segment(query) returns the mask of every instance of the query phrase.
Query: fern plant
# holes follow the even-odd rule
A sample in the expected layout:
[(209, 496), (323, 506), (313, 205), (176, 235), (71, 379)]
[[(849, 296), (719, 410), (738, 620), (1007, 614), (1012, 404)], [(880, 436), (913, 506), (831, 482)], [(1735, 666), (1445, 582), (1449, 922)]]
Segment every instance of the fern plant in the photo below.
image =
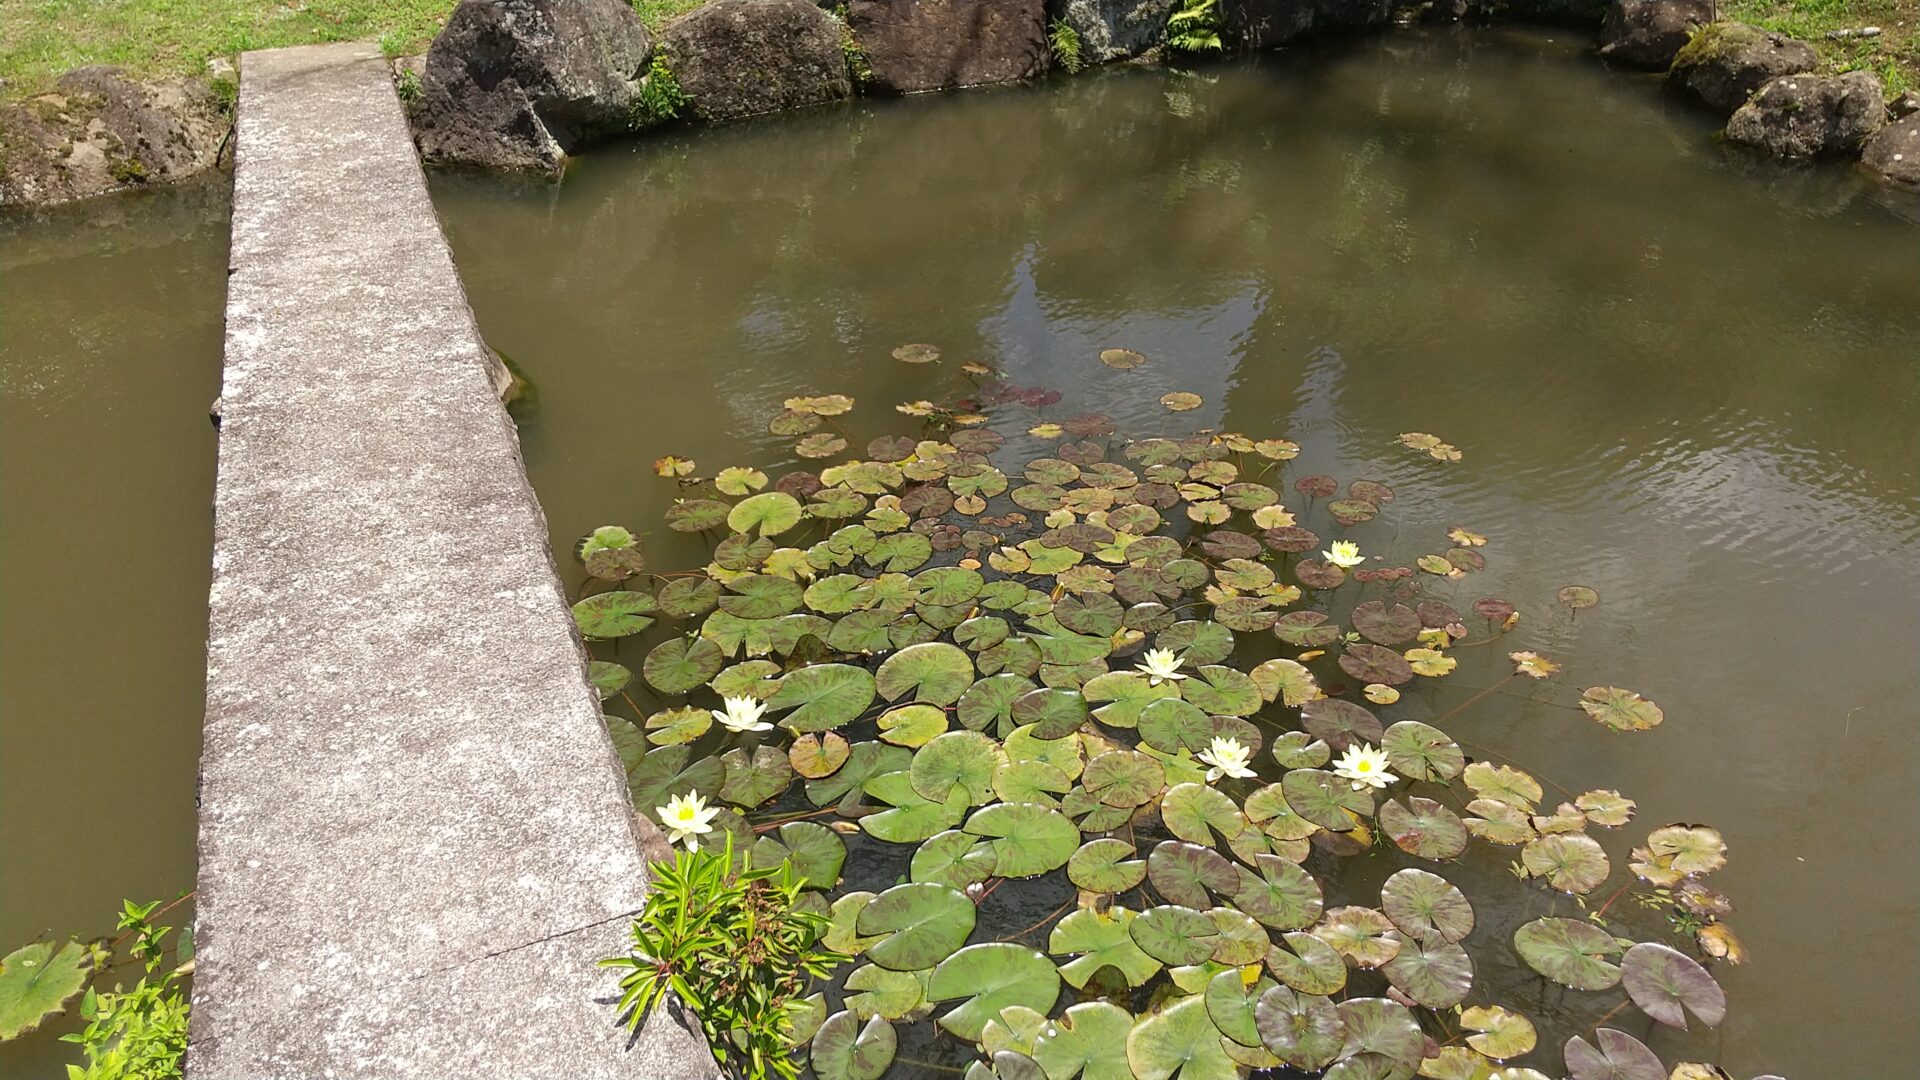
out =
[(620, 1010), (630, 1029), (635, 1029), (673, 993), (697, 1015), (713, 1053), (722, 1066), (752, 1080), (770, 1077), (793, 1080), (799, 1071), (790, 1040), (794, 1019), (813, 980), (827, 978), (847, 957), (822, 945), (830, 920), (799, 905), (803, 881), (787, 860), (772, 868), (736, 869), (731, 833), (722, 850), (677, 851), (673, 861), (652, 863), (653, 888), (642, 914), (632, 925), (630, 954), (601, 961), (602, 966), (624, 969)]
[(1168, 47), (1178, 52), (1191, 53), (1218, 51), (1223, 48), (1218, 0), (1181, 0), (1180, 4), (1169, 16), (1167, 42)]
[(1069, 74), (1077, 74), (1085, 66), (1082, 50), (1082, 41), (1076, 30), (1063, 20), (1054, 19), (1048, 28), (1048, 41), (1055, 63)]

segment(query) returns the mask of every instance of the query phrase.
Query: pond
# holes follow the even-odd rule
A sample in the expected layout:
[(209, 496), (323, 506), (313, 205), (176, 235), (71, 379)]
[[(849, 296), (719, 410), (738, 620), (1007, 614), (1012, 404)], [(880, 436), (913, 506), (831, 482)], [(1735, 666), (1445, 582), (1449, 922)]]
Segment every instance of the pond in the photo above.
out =
[[(483, 330), (535, 380), (538, 398), (518, 411), (528, 466), (562, 550), (602, 523), (646, 529), (656, 566), (700, 566), (704, 550), (658, 526), (675, 489), (646, 468), (663, 453), (775, 471), (792, 467), (791, 443), (764, 428), (787, 396), (854, 393), (860, 438), (908, 429), (890, 405), (951, 392), (967, 357), (1063, 395), (1062, 415), (1100, 410), (1133, 434), (1239, 429), (1295, 439), (1316, 472), (1387, 479), (1408, 493), (1387, 522), (1353, 532), (1372, 553), (1408, 560), (1453, 522), (1489, 535), (1488, 564), (1465, 588), (1518, 602), (1526, 617), (1511, 641), (1567, 663), (1552, 691), (1509, 687), (1468, 706), (1453, 730), (1573, 787), (1618, 787), (1640, 800), (1632, 837), (1669, 820), (1713, 823), (1732, 851), (1720, 875), (1752, 962), (1719, 970), (1732, 1010), (1718, 1032), (1650, 1037), (1663, 1053), (1719, 1061), (1738, 1076), (1888, 1075), (1915, 1057), (1920, 759), (1908, 705), (1920, 685), (1920, 293), (1914, 225), (1841, 168), (1777, 171), (1716, 147), (1710, 121), (1595, 63), (1569, 37), (1492, 32), (1412, 34), (1175, 72), (1119, 69), (1028, 87), (873, 103), (714, 130), (666, 133), (588, 156), (559, 187), (464, 175), (435, 176), (433, 192)], [(0, 809), (0, 940), (95, 928), (121, 896), (168, 896), (190, 885), (214, 436), (205, 408), (217, 391), (225, 248), (224, 193), (195, 190), (92, 205), (0, 231), (0, 498), (3, 502)], [(1614, 736), (1560, 705), (1595, 682), (1632, 687), (1661, 702), (1668, 722), (1653, 732)], [(1482, 650), (1408, 706), (1443, 715), (1509, 671), (1501, 650)], [(0, 1074), (56, 1075), (57, 1047), (33, 1041), (0, 1048)], [(1463, 448), (1465, 461), (1440, 467), (1394, 445), (1405, 431), (1431, 431)], [(1491, 974), (1522, 1009), (1555, 1001), (1525, 969)], [(1551, 602), (1564, 584), (1593, 586), (1602, 600), (1574, 618)], [(944, 350), (939, 366), (901, 365), (893, 347), (924, 340)], [(1096, 358), (1115, 345), (1141, 351), (1148, 364), (1116, 373)], [(1201, 395), (1200, 409), (1170, 417), (1156, 399), (1172, 390)], [(1018, 438), (1032, 417), (996, 422)]]
[[(1720, 1031), (1653, 1045), (1695, 1059), (1719, 1060), (1738, 1077), (1886, 1074), (1920, 1048), (1912, 1029), (1916, 737), (1903, 702), (1914, 692), (1920, 582), (1920, 286), (1912, 225), (1864, 196), (1844, 171), (1764, 172), (1714, 146), (1709, 120), (1603, 69), (1551, 34), (1402, 34), (1312, 54), (1205, 66), (1191, 76), (1123, 69), (1044, 86), (867, 105), (636, 143), (580, 162), (560, 188), (441, 176), (433, 190), (483, 329), (538, 385), (539, 401), (521, 415), (528, 463), (559, 548), (609, 523), (645, 530), (654, 567), (694, 567), (706, 550), (664, 529), (658, 514), (676, 491), (647, 464), (666, 453), (724, 467), (817, 468), (766, 432), (788, 396), (846, 392), (861, 404), (845, 421), (861, 446), (867, 437), (912, 430), (890, 407), (965, 385), (955, 367), (964, 358), (1065, 395), (1053, 418), (1100, 411), (1130, 434), (1173, 434), (1211, 426), (1296, 440), (1314, 472), (1381, 478), (1419, 492), (1396, 503), (1397, 521), (1351, 532), (1402, 561), (1428, 549), (1449, 522), (1492, 535), (1488, 567), (1462, 592), (1520, 602), (1527, 618), (1511, 641), (1566, 661), (1559, 703), (1596, 682), (1632, 687), (1660, 701), (1668, 721), (1658, 731), (1612, 736), (1541, 692), (1494, 695), (1472, 706), (1453, 728), (1541, 773), (1581, 787), (1617, 787), (1641, 800), (1630, 832), (1669, 821), (1706, 821), (1725, 833), (1732, 862), (1715, 880), (1740, 906), (1732, 920), (1754, 957), (1721, 970), (1732, 1011)], [(1503, 648), (1423, 693), (1443, 714), (1510, 671)], [(1433, 431), (1466, 451), (1446, 467), (1416, 459), (1393, 442), (1404, 431)], [(1602, 601), (1574, 619), (1551, 601), (1563, 584), (1584, 584)], [(1026, 409), (994, 425), (1028, 458), (1045, 445), (1017, 438), (1034, 419)], [(1096, 359), (1108, 347), (1135, 348), (1150, 359), (1134, 371), (1111, 371)], [(1534, 1007), (1542, 992), (1529, 972), (1488, 975)], [(1201, 394), (1197, 411), (1170, 417), (1156, 400), (1168, 390)], [(941, 364), (896, 361), (891, 350), (920, 341), (942, 350)], [(636, 667), (645, 647), (598, 648)]]

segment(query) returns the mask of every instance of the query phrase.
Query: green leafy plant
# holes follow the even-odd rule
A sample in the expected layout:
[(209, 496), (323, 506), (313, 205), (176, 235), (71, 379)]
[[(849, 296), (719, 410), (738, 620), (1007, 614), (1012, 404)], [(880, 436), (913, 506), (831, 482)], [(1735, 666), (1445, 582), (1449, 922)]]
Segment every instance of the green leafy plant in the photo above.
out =
[(842, 51), (850, 78), (856, 87), (865, 87), (871, 84), (874, 77), (868, 54), (855, 37), (850, 26), (846, 5), (840, 4), (833, 7), (830, 12), (839, 24)]
[(394, 78), (396, 94), (403, 103), (411, 104), (420, 98), (422, 91), (422, 80), (419, 72), (412, 67), (400, 69)]
[[(69, 1080), (166, 1080), (181, 1076), (187, 1041), (188, 1004), (181, 985), (193, 968), (190, 940), (183, 934), (168, 942), (175, 929), (156, 920), (185, 900), (185, 895), (169, 904), (124, 902), (114, 937), (85, 942), (33, 943), (0, 960), (0, 1040), (14, 1038), (38, 1027), (46, 1018), (62, 1011), (71, 998), (85, 988), (79, 1010), (87, 1026), (60, 1039), (80, 1046), (85, 1064), (68, 1066)], [(110, 990), (87, 984), (99, 981), (116, 968), (132, 963), (140, 964), (145, 974), (129, 989), (116, 981)]]
[(664, 52), (656, 52), (641, 83), (639, 96), (635, 106), (635, 122), (640, 125), (663, 123), (677, 118), (690, 99), (681, 88)]
[(1069, 74), (1075, 74), (1083, 69), (1082, 41), (1076, 30), (1062, 19), (1054, 19), (1048, 28), (1048, 42), (1055, 63)]
[(741, 868), (730, 834), (719, 850), (677, 851), (674, 860), (652, 863), (653, 882), (644, 911), (633, 924), (631, 953), (601, 961), (603, 966), (623, 969), (621, 1008), (628, 1024), (635, 1029), (673, 994), (697, 1015), (718, 1062), (744, 1076), (794, 1078), (800, 1070), (791, 1053), (796, 1016), (811, 1009), (802, 999), (812, 981), (827, 978), (846, 957), (822, 945), (829, 919), (801, 903), (804, 880), (792, 859), (782, 858), (769, 867)]
[(1221, 17), (1217, 0), (1181, 0), (1180, 4), (1169, 15), (1167, 27), (1167, 46), (1176, 52), (1193, 53), (1219, 51), (1224, 47), (1221, 35)]

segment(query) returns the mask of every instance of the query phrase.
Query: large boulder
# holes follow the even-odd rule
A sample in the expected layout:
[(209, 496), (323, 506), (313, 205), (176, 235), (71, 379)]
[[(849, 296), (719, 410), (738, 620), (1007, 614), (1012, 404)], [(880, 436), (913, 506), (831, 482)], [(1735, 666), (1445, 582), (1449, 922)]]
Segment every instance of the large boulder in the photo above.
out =
[(1920, 113), (1915, 113), (1884, 127), (1867, 142), (1862, 152), (1862, 161), (1869, 168), (1887, 179), (1920, 192)]
[(411, 113), (422, 157), (433, 162), (501, 168), (553, 168), (592, 139), (632, 128), (652, 44), (645, 27), (626, 0), (461, 0), (429, 49), (420, 95)]
[(124, 78), (118, 68), (96, 66), (74, 70), (59, 78), (51, 91), (0, 107), (0, 205), (44, 205), (74, 200), (134, 186), (177, 182), (214, 166), (231, 121), (226, 105), (206, 81), (135, 82)]
[(1073, 30), (1079, 39), (1081, 61), (1087, 64), (1103, 63), (1135, 57), (1161, 44), (1165, 41), (1167, 18), (1178, 4), (1178, 0), (1049, 0), (1047, 7), (1050, 18), (1057, 19)]
[(904, 93), (1022, 80), (1044, 74), (1050, 58), (1045, 29), (1044, 0), (850, 0), (847, 21), (871, 68), (873, 88), (881, 92)]
[(1870, 71), (1855, 71), (1829, 77), (1807, 74), (1782, 76), (1766, 83), (1732, 115), (1725, 132), (1729, 141), (1762, 149), (1774, 157), (1797, 159), (1855, 154), (1885, 122), (1885, 101), (1879, 78)]
[(1714, 22), (1715, 0), (1611, 0), (1602, 22), (1599, 53), (1606, 60), (1623, 66), (1650, 71), (1665, 71), (1670, 67), (1675, 56), (1688, 42), (1695, 30)]
[(841, 101), (853, 94), (842, 38), (842, 24), (810, 0), (712, 0), (665, 28), (661, 43), (680, 89), (689, 96), (691, 113), (705, 120), (722, 120)]
[(1740, 108), (1761, 85), (1774, 78), (1811, 71), (1817, 65), (1817, 56), (1811, 46), (1786, 36), (1741, 23), (1717, 22), (1700, 29), (1676, 55), (1669, 71), (1669, 83), (1687, 95), (1726, 115)]
[(1257, 49), (1279, 46), (1313, 31), (1351, 31), (1383, 25), (1392, 19), (1394, 0), (1221, 0), (1225, 36), (1234, 47)]

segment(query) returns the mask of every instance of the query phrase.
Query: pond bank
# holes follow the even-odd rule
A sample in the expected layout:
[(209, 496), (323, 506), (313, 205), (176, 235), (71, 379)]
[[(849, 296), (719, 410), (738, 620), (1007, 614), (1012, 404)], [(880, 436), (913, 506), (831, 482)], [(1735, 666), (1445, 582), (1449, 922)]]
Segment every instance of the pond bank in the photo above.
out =
[(302, 1076), (707, 1077), (712, 1063), (698, 1037), (670, 1023), (650, 1024), (632, 1048), (609, 1002), (616, 983), (595, 961), (623, 951), (628, 917), (641, 907), (647, 883), (641, 844), (652, 828), (634, 818), (547, 546), (546, 521), (525, 479), (513, 426), (497, 398), (496, 361), (481, 340), (435, 217), (384, 61), (371, 46), (345, 44), (246, 54), (241, 69), (207, 673), (190, 1067), (195, 1080)]
[[(1192, 62), (1168, 40), (1173, 0), (940, 0), (914, 4), (859, 0), (828, 10), (807, 0), (712, 0), (652, 31), (624, 0), (462, 0), (427, 55), (395, 61), (396, 84), (409, 103), (416, 140), (430, 163), (559, 171), (566, 159), (602, 138), (677, 120), (718, 121), (842, 101), (857, 94), (894, 94), (1020, 81), (1109, 62)], [(1247, 51), (1423, 21), (1540, 21), (1592, 29), (1602, 58), (1625, 70), (1672, 71), (1667, 85), (1732, 119), (1725, 137), (1762, 155), (1791, 161), (1864, 158), (1868, 171), (1899, 187), (1920, 191), (1920, 95), (1886, 95), (1877, 75), (1820, 75), (1812, 47), (1741, 23), (1716, 22), (1690, 50), (1682, 47), (1717, 12), (1702, 0), (1535, 0), (1520, 4), (1311, 3), (1298, 0), (1224, 0), (1206, 31), (1228, 51)], [(110, 111), (102, 124), (99, 94), (55, 93), (0, 107), (0, 205), (42, 205), (185, 176), (218, 164), (219, 113), (226, 84), (217, 72), (211, 81), (167, 83), (116, 115), (138, 115), (137, 131)], [(137, 86), (98, 69), (84, 69), (68, 79)], [(169, 158), (156, 160), (150, 146), (180, 147)]]

